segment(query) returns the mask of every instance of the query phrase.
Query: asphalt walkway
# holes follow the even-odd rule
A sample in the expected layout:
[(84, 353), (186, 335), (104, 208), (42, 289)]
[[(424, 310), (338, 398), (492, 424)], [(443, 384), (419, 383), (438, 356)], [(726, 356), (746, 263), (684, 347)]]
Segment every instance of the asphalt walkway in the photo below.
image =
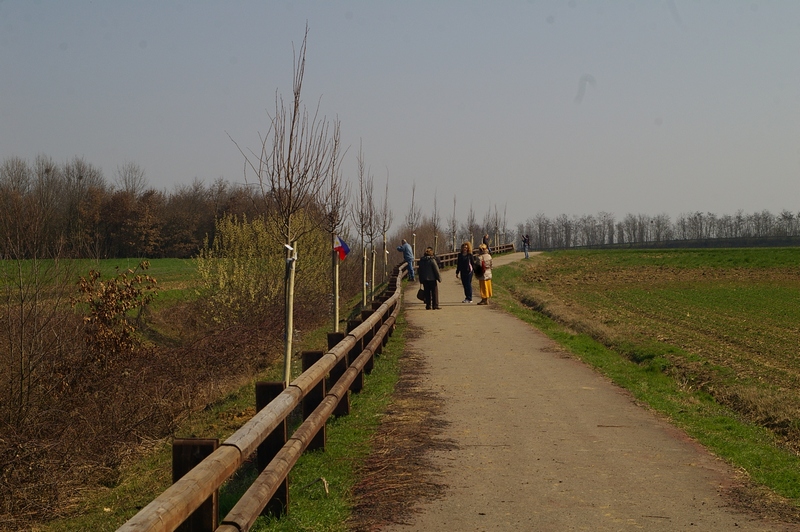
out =
[[(409, 525), (391, 525), (386, 531), (457, 531), (520, 530), (553, 531), (585, 530), (600, 531), (637, 530), (658, 531), (799, 530), (796, 526), (768, 522), (733, 509), (722, 495), (737, 478), (733, 470), (648, 409), (635, 404), (629, 394), (566, 353), (541, 333), (520, 320), (492, 306), (464, 305), (462, 287), (451, 269), (443, 272), (440, 295), (442, 310), (427, 310), (414, 296), (418, 285), (410, 283), (405, 293), (406, 319), (415, 333), (408, 341), (408, 349), (425, 355), (429, 369), (422, 386), (439, 394), (444, 404), (443, 418), (449, 423), (442, 436), (457, 442), (454, 450), (432, 451), (432, 458), (448, 488), (444, 498), (421, 502)], [(495, 258), (495, 267), (522, 258), (519, 253)]]

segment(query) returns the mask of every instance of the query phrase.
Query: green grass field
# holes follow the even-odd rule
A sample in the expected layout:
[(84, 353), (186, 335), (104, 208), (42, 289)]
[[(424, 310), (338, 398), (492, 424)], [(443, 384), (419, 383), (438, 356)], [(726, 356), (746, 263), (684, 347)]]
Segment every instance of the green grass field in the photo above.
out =
[[(173, 302), (193, 299), (197, 297), (198, 279), (197, 269), (194, 261), (190, 259), (148, 259), (149, 267), (146, 271), (140, 270), (136, 273), (144, 273), (156, 279), (158, 283), (158, 295), (153, 304), (156, 308)], [(112, 259), (94, 260), (63, 260), (64, 270), (76, 283), (81, 276), (86, 277), (91, 269), (100, 271), (103, 278), (110, 278), (129, 269), (135, 271), (142, 260), (136, 259)], [(17, 283), (20, 276), (30, 278), (32, 263), (28, 261), (0, 261), (0, 290), (5, 290)], [(52, 261), (40, 261), (40, 270), (46, 273), (41, 277), (45, 283), (54, 281), (48, 273), (52, 271)]]

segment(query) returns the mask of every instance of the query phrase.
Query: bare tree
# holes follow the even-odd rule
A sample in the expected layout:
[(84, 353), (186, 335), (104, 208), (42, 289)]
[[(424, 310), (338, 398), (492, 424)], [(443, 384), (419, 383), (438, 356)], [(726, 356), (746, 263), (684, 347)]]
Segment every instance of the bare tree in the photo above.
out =
[(4, 261), (0, 274), (0, 381), (0, 425), (19, 426), (25, 424), (36, 407), (50, 401), (60, 383), (56, 375), (57, 367), (63, 360), (63, 353), (76, 344), (78, 335), (67, 325), (70, 315), (65, 309), (75, 281), (74, 262), (61, 260), (63, 239), (52, 240), (51, 230), (56, 220), (58, 191), (54, 186), (57, 170), (51, 159), (38, 156), (33, 168), (20, 158), (7, 159), (0, 168), (0, 256)]
[(332, 291), (333, 297), (332, 308), (333, 331), (338, 333), (339, 327), (339, 260), (338, 253), (333, 249), (335, 237), (340, 236), (346, 220), (350, 191), (349, 183), (343, 181), (341, 171), (340, 142), (340, 129), (338, 121), (334, 124), (333, 137), (333, 147), (330, 161), (331, 167), (326, 185), (323, 190), (323, 195), (320, 202), (325, 211), (322, 223), (324, 230), (329, 233), (331, 242), (332, 274)]
[(434, 254), (438, 254), (438, 240), (440, 228), (440, 217), (438, 209), (437, 197), (437, 193), (435, 190), (433, 201), (433, 210), (431, 218), (431, 227), (433, 232), (434, 248)]
[(500, 218), (496, 203), (493, 208), (494, 210), (492, 222), (494, 233), (494, 247), (498, 246), (500, 243)]
[(654, 241), (658, 242), (672, 239), (672, 232), (669, 215), (663, 212), (662, 214), (655, 216), (652, 221), (652, 226), (653, 230), (651, 236)]
[(359, 203), (354, 208), (354, 219), (359, 233), (362, 253), (362, 306), (366, 307), (367, 301), (367, 295), (368, 243), (374, 256), (374, 241), (377, 231), (377, 218), (373, 195), (374, 179), (370, 171), (366, 167), (363, 154), (363, 150), (360, 146), (357, 161), (357, 167), (359, 190)]
[[(477, 223), (476, 213), (475, 212), (472, 204), (470, 204), (469, 210), (467, 215), (466, 224), (466, 233), (467, 231), (466, 239), (467, 237), (474, 248), (475, 246), (475, 236), (480, 232), (480, 228)], [(482, 237), (482, 235), (478, 235), (478, 238)]]
[(491, 237), (493, 222), (493, 214), (491, 208), (484, 215), (482, 223), (482, 231), (480, 235), (481, 239), (484, 235), (484, 234), (489, 235), (489, 242), (487, 245), (491, 246)]
[(502, 244), (507, 244), (510, 240), (514, 240), (513, 238), (509, 239), (508, 231), (509, 231), (508, 227), (507, 212), (507, 202), (504, 206), (502, 217), (500, 220), (500, 231), (502, 235)]
[(245, 183), (253, 182), (248, 176), (253, 176), (260, 190), (265, 214), (271, 222), (270, 228), (276, 231), (278, 238), (286, 250), (286, 313), (284, 367), (284, 379), (288, 383), (291, 377), (291, 355), (292, 347), (295, 265), (297, 258), (297, 241), (317, 227), (318, 221), (312, 214), (324, 185), (331, 171), (336, 165), (331, 163), (339, 144), (334, 142), (336, 135), (332, 134), (330, 122), (323, 116), (319, 116), (319, 102), (312, 115), (302, 103), (301, 96), (305, 67), (308, 30), (307, 26), (300, 49), (294, 54), (293, 99), (287, 104), (276, 90), (275, 114), (270, 117), (268, 134), (261, 136), (260, 151), (246, 153), (232, 140), (244, 157)]
[(600, 244), (604, 244), (606, 243), (610, 244), (614, 243), (614, 228), (615, 222), (614, 215), (605, 211), (601, 211), (598, 215), (599, 223), (599, 228)]
[(383, 281), (386, 281), (388, 266), (388, 250), (387, 233), (391, 227), (393, 222), (393, 213), (390, 207), (389, 198), (389, 179), (388, 168), (387, 170), (387, 176), (383, 201), (381, 209), (378, 214), (378, 223), (382, 236), (383, 241), (382, 244), (383, 248), (382, 252), (383, 258)]
[(101, 217), (102, 202), (108, 193), (108, 186), (100, 169), (95, 167), (81, 158), (75, 157), (72, 161), (64, 165), (61, 173), (63, 191), (61, 201), (61, 226), (73, 254), (81, 256), (87, 255), (99, 259), (103, 254), (102, 250)]
[[(405, 219), (405, 223), (408, 231), (412, 233), (412, 237), (414, 236), (421, 220), (421, 210), (415, 201), (415, 193), (416, 185), (414, 181), (412, 184), (412, 194), (411, 203)], [(416, 251), (415, 246), (416, 242), (414, 237), (412, 246), (414, 255), (416, 258)]]
[(147, 188), (148, 184), (145, 176), (145, 172), (137, 163), (128, 161), (119, 166), (118, 165), (115, 181), (118, 189), (130, 194), (134, 197), (141, 195)]
[(457, 252), (458, 248), (456, 240), (456, 235), (458, 227), (458, 224), (456, 216), (456, 197), (454, 194), (453, 203), (453, 210), (452, 215), (448, 217), (447, 222), (448, 230), (451, 236), (452, 244), (452, 251)]

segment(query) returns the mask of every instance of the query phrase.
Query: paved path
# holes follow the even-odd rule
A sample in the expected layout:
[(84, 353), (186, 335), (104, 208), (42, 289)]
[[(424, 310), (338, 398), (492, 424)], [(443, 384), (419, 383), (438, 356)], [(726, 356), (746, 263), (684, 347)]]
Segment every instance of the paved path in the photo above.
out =
[[(433, 452), (433, 462), (441, 469), (448, 491), (443, 499), (419, 503), (419, 512), (411, 517), (412, 525), (393, 525), (382, 530), (403, 532), (416, 531), (530, 530), (543, 531), (591, 530), (596, 531), (638, 530), (657, 531), (799, 530), (795, 526), (766, 522), (728, 507), (720, 493), (735, 477), (733, 470), (644, 407), (637, 406), (626, 392), (564, 352), (536, 329), (494, 307), (462, 304), (463, 291), (452, 270), (446, 270), (440, 288), (441, 311), (427, 310), (415, 299), (416, 285), (409, 285), (405, 294), (406, 316), (410, 326), (422, 333), (408, 341), (408, 349), (426, 354), (429, 368), (422, 386), (439, 393), (445, 404), (443, 418), (449, 423), (442, 437), (454, 439), (458, 449)], [(522, 257), (518, 254), (494, 258), (496, 266)]]

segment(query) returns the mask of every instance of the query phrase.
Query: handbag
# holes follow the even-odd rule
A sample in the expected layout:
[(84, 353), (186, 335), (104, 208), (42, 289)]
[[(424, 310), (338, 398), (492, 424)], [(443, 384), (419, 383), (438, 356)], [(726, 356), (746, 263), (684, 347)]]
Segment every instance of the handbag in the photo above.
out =
[(479, 277), (484, 274), (484, 267), (482, 259), (476, 256), (472, 256), (472, 264), (475, 275)]
[(420, 288), (417, 293), (416, 296), (420, 301), (425, 301), (425, 293), (424, 289)]

